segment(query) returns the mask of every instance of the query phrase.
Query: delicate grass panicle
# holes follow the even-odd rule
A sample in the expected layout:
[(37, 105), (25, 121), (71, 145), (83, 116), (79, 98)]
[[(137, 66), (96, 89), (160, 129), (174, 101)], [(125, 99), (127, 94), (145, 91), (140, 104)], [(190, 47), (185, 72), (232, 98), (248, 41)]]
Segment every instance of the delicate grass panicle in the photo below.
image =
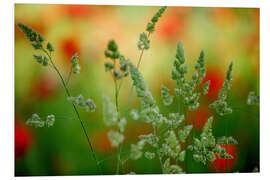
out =
[(117, 126), (119, 130), (110, 130), (108, 134), (109, 139), (113, 147), (118, 147), (118, 156), (117, 163), (116, 174), (119, 174), (121, 170), (120, 165), (122, 161), (121, 159), (122, 143), (124, 139), (124, 132), (126, 124), (126, 118), (124, 117), (120, 118), (119, 99), (119, 95), (122, 83), (124, 78), (128, 76), (129, 74), (128, 64), (129, 60), (124, 57), (118, 50), (118, 46), (114, 40), (110, 40), (104, 53), (107, 58), (111, 60), (104, 63), (105, 70), (106, 72), (110, 72), (112, 76), (115, 88), (115, 104), (111, 103), (109, 98), (108, 96), (104, 96), (103, 110), (103, 119), (106, 125), (111, 126)]
[(260, 97), (256, 95), (254, 91), (250, 91), (252, 92), (249, 92), (247, 100), (247, 104), (250, 105), (259, 105), (259, 103)]
[[(199, 102), (201, 94), (207, 95), (210, 83), (210, 80), (202, 84), (206, 74), (205, 57), (204, 51), (202, 50), (195, 64), (192, 77), (189, 81), (186, 76), (189, 72), (188, 66), (184, 64), (186, 61), (182, 40), (177, 44), (175, 57), (171, 74), (171, 79), (176, 82), (176, 86), (173, 91), (161, 84), (161, 97), (164, 106), (173, 106), (175, 101), (178, 105), (177, 110), (164, 113), (153, 96), (139, 68), (144, 51), (150, 49), (150, 36), (156, 29), (156, 25), (159, 19), (165, 11), (167, 7), (161, 7), (148, 24), (145, 31), (140, 34), (137, 46), (140, 52), (139, 58), (136, 66), (120, 52), (117, 44), (114, 40), (110, 40), (104, 53), (107, 60), (104, 64), (105, 71), (111, 75), (114, 83), (114, 102), (111, 102), (110, 97), (105, 95), (103, 97), (103, 118), (105, 125), (111, 127), (108, 133), (108, 137), (112, 146), (118, 148), (117, 159), (116, 174), (121, 174), (125, 171), (124, 166), (128, 159), (136, 160), (140, 158), (145, 158), (150, 161), (154, 162), (158, 161), (160, 166), (160, 172), (167, 174), (175, 174), (188, 172), (189, 165), (187, 159), (190, 158), (205, 165), (215, 160), (216, 156), (227, 159), (234, 157), (227, 153), (227, 149), (220, 146), (223, 144), (237, 144), (237, 141), (226, 133), (223, 137), (216, 139), (213, 133), (213, 126), (214, 116), (209, 117), (200, 135), (196, 136), (194, 127), (196, 123), (196, 111), (200, 104)], [(22, 23), (18, 23), (18, 26), (30, 41), (35, 50), (41, 50), (41, 54), (33, 54), (34, 58), (39, 64), (53, 68), (59, 77), (67, 96), (68, 101), (72, 104), (75, 114), (80, 122), (99, 172), (102, 173), (100, 166), (83, 122), (80, 117), (77, 107), (82, 107), (88, 111), (92, 112), (96, 109), (96, 105), (92, 99), (86, 99), (81, 95), (73, 97), (68, 89), (67, 84), (70, 78), (71, 74), (80, 74), (80, 69), (77, 52), (71, 59), (71, 70), (67, 81), (64, 81), (63, 76), (55, 65), (51, 55), (55, 50), (52, 44), (48, 42), (45, 49), (43, 46), (45, 39), (39, 34)], [(127, 119), (140, 120), (150, 124), (152, 128), (152, 132), (138, 136), (139, 141), (130, 145), (130, 152), (125, 160), (122, 156), (122, 144), (125, 138), (124, 134), (127, 121)], [(218, 95), (218, 99), (213, 102), (210, 107), (215, 110), (216, 114), (222, 116), (233, 112), (226, 101), (231, 86), (232, 76), (232, 62), (229, 66), (223, 86)], [(124, 113), (122, 115), (119, 104), (119, 96), (123, 81), (130, 75), (132, 84), (128, 98), (128, 103), (125, 107)], [(26, 124), (36, 127), (51, 127), (54, 123), (55, 119), (55, 115), (48, 115), (46, 119), (42, 120), (37, 114), (33, 114), (31, 118), (27, 120)], [(129, 111), (133, 88), (135, 88), (137, 97), (141, 100), (140, 108), (133, 107), (131, 111)], [(259, 104), (259, 97), (252, 91), (248, 97), (247, 104)], [(195, 114), (195, 118), (192, 124), (188, 123), (187, 111), (193, 111)]]
[(233, 62), (231, 62), (229, 66), (226, 74), (226, 78), (222, 88), (219, 92), (218, 97), (218, 99), (211, 104), (210, 103), (210, 108), (214, 109), (218, 115), (223, 116), (227, 114), (231, 114), (232, 113), (232, 109), (228, 104), (226, 101), (228, 93), (231, 87), (232, 76), (232, 72)]
[(26, 122), (27, 125), (37, 127), (35, 128), (41, 127), (45, 127), (45, 126), (49, 127), (53, 126), (53, 125), (55, 121), (55, 116), (53, 115), (48, 115), (45, 120), (42, 120), (42, 118), (40, 118), (38, 114), (33, 114), (31, 118), (29, 118)]
[[(102, 173), (100, 166), (99, 166), (97, 158), (91, 142), (86, 130), (84, 123), (80, 117), (77, 107), (78, 106), (84, 107), (87, 111), (93, 112), (96, 107), (92, 99), (84, 100), (83, 96), (81, 95), (77, 97), (72, 97), (70, 91), (67, 86), (68, 81), (65, 82), (63, 76), (60, 71), (55, 64), (52, 58), (51, 53), (55, 51), (55, 49), (51, 43), (47, 41), (46, 49), (44, 48), (44, 44), (45, 38), (40, 34), (35, 31), (31, 28), (21, 23), (16, 24), (28, 39), (35, 50), (39, 51), (43, 54), (34, 54), (33, 56), (36, 61), (43, 66), (48, 66), (54, 69), (58, 76), (65, 90), (67, 97), (67, 99), (71, 102), (76, 116), (80, 122), (85, 136), (87, 140), (90, 150), (90, 154), (91, 153), (98, 169), (99, 173)], [(50, 127), (54, 125), (55, 119), (55, 115), (48, 115), (44, 122), (37, 114), (33, 114), (31, 118), (27, 120), (26, 124), (37, 127), (43, 127), (45, 126)], [(80, 68), (78, 62), (78, 56), (76, 53), (71, 59), (72, 66), (72, 70), (74, 74), (78, 74), (80, 72)], [(69, 80), (70, 75), (67, 79)]]

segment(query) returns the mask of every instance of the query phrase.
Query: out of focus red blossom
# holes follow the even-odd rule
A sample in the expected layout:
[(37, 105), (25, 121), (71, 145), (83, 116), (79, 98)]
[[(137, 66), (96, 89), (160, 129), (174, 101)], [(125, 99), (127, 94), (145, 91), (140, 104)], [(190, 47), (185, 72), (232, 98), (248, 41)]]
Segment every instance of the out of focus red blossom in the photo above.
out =
[(33, 143), (33, 136), (30, 131), (28, 127), (24, 124), (21, 122), (19, 122), (15, 121), (15, 159), (18, 159), (24, 156), (31, 147)]
[(254, 54), (254, 50), (255, 52), (258, 51), (259, 51), (259, 36), (257, 32), (255, 33), (249, 34), (241, 38), (242, 40), (243, 46), (246, 50), (246, 52), (250, 54)]
[(92, 14), (93, 12), (92, 13), (92, 8), (91, 6), (83, 5), (61, 5), (60, 7), (62, 11), (71, 17), (76, 17), (81, 18), (86, 17)]
[(163, 39), (168, 40), (170, 40), (174, 38), (180, 34), (181, 34), (181, 30), (183, 29), (183, 25), (184, 23), (183, 19), (180, 18), (174, 15), (166, 15), (168, 16), (164, 16), (160, 21), (158, 27), (159, 30), (157, 31)]
[(80, 47), (76, 37), (71, 37), (73, 36), (66, 38), (62, 40), (60, 46), (62, 53), (66, 56), (64, 60), (65, 62), (69, 61), (72, 56), (76, 53), (80, 54), (79, 53)]
[(38, 77), (33, 83), (33, 84), (30, 90), (30, 95), (33, 96), (33, 95), (41, 99), (45, 99), (49, 98), (53, 96), (55, 92), (57, 83), (56, 83), (55, 79), (49, 77), (45, 75), (45, 76)]
[(210, 68), (208, 68), (206, 72), (206, 76), (203, 81), (202, 84), (209, 80), (210, 80), (210, 86), (209, 84), (208, 94), (206, 96), (211, 99), (216, 99), (218, 97), (218, 93), (222, 87), (223, 86), (223, 82), (225, 78), (224, 74), (218, 69)]
[[(211, 111), (208, 107), (207, 105), (200, 105), (200, 106), (196, 111), (196, 124), (194, 128), (196, 128), (198, 130), (202, 129), (204, 125), (208, 119), (211, 115)], [(188, 114), (188, 124), (194, 124), (195, 116), (195, 111), (189, 111)]]
[(92, 137), (92, 141), (94, 149), (98, 152), (109, 152), (114, 148), (112, 147), (107, 134), (108, 134), (108, 130), (99, 130), (101, 131), (92, 132), (94, 133), (90, 135), (94, 137), (93, 139)]
[[(217, 172), (231, 172), (231, 171), (235, 165), (237, 160), (237, 148), (235, 144), (227, 144), (227, 148), (227, 153), (233, 156), (233, 158), (231, 159), (227, 159), (227, 171), (226, 170), (226, 159), (224, 158), (219, 158), (217, 154), (216, 155), (216, 160), (214, 162), (210, 164), (210, 169), (211, 167), (212, 171)], [(225, 148), (226, 146), (226, 145), (221, 145), (222, 148)]]
[(231, 30), (232, 27), (236, 24), (238, 20), (237, 17), (232, 8), (210, 8), (210, 12), (212, 13), (213, 20), (217, 25), (218, 26), (224, 30)]

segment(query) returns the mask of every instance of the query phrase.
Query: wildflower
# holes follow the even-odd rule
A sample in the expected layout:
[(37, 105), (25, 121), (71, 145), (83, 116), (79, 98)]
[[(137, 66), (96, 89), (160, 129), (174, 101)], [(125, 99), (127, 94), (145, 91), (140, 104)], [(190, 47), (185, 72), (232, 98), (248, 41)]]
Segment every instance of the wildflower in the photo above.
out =
[(72, 57), (75, 53), (79, 53), (80, 51), (80, 46), (78, 40), (79, 39), (75, 36), (71, 36), (61, 40), (61, 42), (60, 47), (63, 54), (68, 58)]
[(182, 28), (184, 24), (184, 18), (181, 18), (177, 17), (173, 14), (165, 16), (164, 17), (163, 21), (160, 22), (159, 30), (158, 32), (163, 39), (166, 40), (171, 40), (175, 38), (177, 37), (175, 36), (181, 36), (182, 32)]
[(28, 152), (31, 147), (33, 143), (33, 136), (32, 136), (30, 131), (26, 126), (21, 123), (15, 121), (15, 137), (14, 135), (15, 141), (15, 158), (16, 160), (22, 157)]

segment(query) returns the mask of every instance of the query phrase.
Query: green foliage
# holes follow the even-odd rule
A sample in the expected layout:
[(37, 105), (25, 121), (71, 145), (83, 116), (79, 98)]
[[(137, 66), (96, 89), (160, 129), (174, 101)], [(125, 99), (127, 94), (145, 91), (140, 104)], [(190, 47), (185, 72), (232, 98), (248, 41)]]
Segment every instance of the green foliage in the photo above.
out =
[(39, 116), (38, 114), (33, 114), (31, 118), (30, 118), (26, 121), (26, 125), (33, 126), (36, 128), (45, 127), (45, 126), (50, 127), (54, 125), (55, 120), (55, 116), (53, 115), (48, 115), (46, 118), (46, 120), (42, 120)]
[[(120, 54), (118, 50), (118, 46), (114, 40), (110, 40), (107, 46), (107, 50), (105, 50), (105, 56), (113, 61), (113, 63), (111, 62), (106, 62), (104, 63), (105, 71), (108, 72), (112, 72), (112, 74), (115, 80), (118, 80), (128, 76), (129, 74), (128, 64), (129, 60), (124, 57), (124, 56)], [(116, 67), (117, 59), (120, 66), (119, 70), (117, 67)]]
[(49, 41), (47, 44), (47, 50), (51, 52), (56, 50), (54, 48), (53, 46)]
[(202, 91), (204, 95), (208, 94), (209, 84), (210, 86), (210, 80), (208, 80), (208, 81), (204, 83), (202, 87)]
[(80, 67), (78, 61), (78, 54), (76, 53), (72, 56), (71, 61), (74, 75), (75, 74), (79, 74), (80, 72)]
[(221, 136), (223, 137), (218, 138), (217, 142), (219, 143), (217, 144), (238, 144), (237, 140), (236, 140), (232, 137), (231, 136), (229, 137)]
[(33, 54), (33, 56), (37, 62), (43, 66), (47, 66), (48, 64), (49, 59), (48, 56), (43, 56), (40, 54)]
[(120, 55), (118, 51), (118, 47), (115, 41), (114, 40), (110, 40), (107, 46), (107, 50), (108, 49), (107, 51), (106, 49), (104, 53), (107, 58), (115, 59), (119, 58)]
[(134, 160), (135, 160), (139, 159), (142, 155), (143, 154), (142, 151), (145, 145), (145, 140), (141, 140), (136, 143), (138, 144), (131, 144), (130, 158)]
[(148, 23), (147, 26), (146, 30), (150, 33), (154, 32), (156, 23), (157, 23), (159, 19), (165, 11), (167, 7), (165, 6), (164, 6), (160, 8), (156, 14), (152, 17), (151, 22)]
[(195, 63), (195, 68), (198, 74), (195, 79), (194, 77), (193, 80), (196, 80), (196, 84), (200, 84), (205, 76), (206, 74), (205, 62), (204, 57), (204, 51), (202, 50), (196, 64)]
[(170, 165), (170, 158), (167, 158), (164, 163), (163, 166), (163, 173), (166, 174), (176, 174), (183, 173), (183, 170), (177, 165)]
[[(185, 60), (183, 45), (181, 41), (178, 42), (176, 53), (176, 58), (174, 61), (173, 65), (174, 67), (171, 74), (172, 75), (172, 79), (176, 81), (177, 87), (176, 89), (175, 87), (175, 92), (177, 96), (183, 99), (183, 102), (184, 106), (188, 107), (188, 110), (196, 110), (199, 106), (199, 100), (201, 93), (197, 91), (199, 85), (202, 81), (205, 76), (206, 72), (204, 56), (204, 51), (201, 51), (200, 55), (195, 66), (196, 71), (193, 75), (191, 81), (188, 81), (185, 77), (185, 76), (188, 72), (188, 67), (184, 66)], [(206, 94), (209, 86), (208, 82), (203, 88), (203, 93)]]
[(150, 48), (150, 40), (149, 40), (147, 35), (144, 31), (143, 33), (141, 33), (139, 38), (138, 45), (138, 49), (140, 50), (144, 50), (145, 49), (146, 50)]
[(34, 48), (34, 49), (38, 50), (36, 49), (42, 49), (42, 42), (45, 40), (44, 37), (31, 28), (27, 26), (22, 23), (17, 23), (17, 25), (24, 34), (28, 39), (31, 43), (31, 44)]
[(184, 115), (180, 115), (179, 113), (169, 113), (168, 117), (166, 118), (164, 118), (164, 124), (166, 125), (171, 129), (176, 129), (180, 128), (181, 125), (185, 118), (184, 119)]
[(103, 98), (103, 118), (105, 125), (109, 126), (113, 126), (117, 124), (118, 118), (118, 112), (117, 112), (115, 104), (113, 104), (110, 100), (109, 96), (104, 95)]
[(137, 109), (133, 109), (130, 111), (130, 115), (133, 120), (138, 120), (140, 117), (139, 113)]
[(216, 141), (214, 136), (212, 134), (212, 129), (213, 117), (210, 117), (203, 127), (203, 130), (200, 136), (200, 139), (194, 138), (194, 144), (188, 148), (194, 152), (193, 157), (195, 161), (201, 162), (206, 165), (209, 161), (211, 162), (215, 160), (215, 158), (214, 149), (216, 145)]
[(119, 146), (120, 143), (123, 142), (124, 138), (123, 134), (120, 133), (116, 131), (112, 131), (112, 130), (108, 132), (108, 136), (112, 146), (115, 147)]
[(214, 109), (218, 115), (222, 116), (233, 113), (232, 112), (232, 109), (228, 104), (226, 101), (227, 97), (227, 95), (231, 87), (232, 75), (232, 70), (233, 62), (231, 62), (229, 66), (226, 74), (226, 78), (222, 88), (219, 92), (218, 99), (211, 104), (210, 103), (210, 108)]
[(188, 126), (183, 126), (185, 127), (181, 130), (180, 130), (178, 135), (179, 137), (180, 142), (185, 142), (186, 139), (190, 133), (193, 127), (192, 125), (186, 125)]
[[(55, 50), (53, 46), (50, 42), (47, 42), (46, 50), (42, 44), (45, 39), (42, 35), (38, 33), (31, 28), (21, 23), (17, 23), (18, 26), (28, 39), (35, 50), (41, 50), (45, 55), (40, 54), (36, 55), (36, 54), (33, 55), (36, 61), (40, 64), (44, 66), (50, 65), (54, 69), (62, 84), (64, 88), (66, 94), (68, 98), (66, 98), (72, 102), (72, 106), (77, 117), (81, 125), (89, 146), (91, 155), (92, 155), (98, 169), (99, 173), (102, 173), (101, 169), (90, 139), (87, 133), (86, 129), (78, 111), (76, 105), (80, 106), (91, 112), (95, 111), (96, 106), (92, 99), (84, 100), (83, 96), (76, 97), (72, 97), (70, 92), (67, 86), (68, 81), (65, 83), (64, 78), (55, 64), (52, 58), (51, 53)], [(46, 122), (42, 121), (40, 117), (35, 113), (31, 118), (27, 120), (26, 124), (37, 127), (41, 127), (45, 126), (45, 125), (49, 127), (53, 126), (55, 119), (55, 115), (48, 115), (45, 121)], [(78, 57), (76, 53), (71, 60), (73, 68), (73, 72), (77, 75), (80, 71), (80, 68), (78, 64)], [(69, 80), (70, 75), (67, 79)]]
[(83, 108), (87, 111), (90, 112), (94, 112), (96, 108), (96, 106), (93, 100), (89, 98), (90, 99), (85, 100), (83, 96), (81, 95), (77, 96), (79, 97), (71, 97), (73, 96), (68, 97), (68, 100), (77, 105)]
[(151, 152), (148, 152), (148, 151), (144, 153), (145, 157), (150, 160), (155, 158), (155, 153)]
[(248, 105), (259, 105), (259, 103), (260, 97), (256, 95), (254, 91), (250, 91), (252, 92), (249, 92), (247, 102)]
[(161, 87), (161, 96), (163, 100), (163, 104), (166, 106), (168, 106), (172, 104), (173, 102), (173, 96), (170, 95), (169, 90), (168, 88), (163, 85)]
[(213, 117), (210, 117), (203, 127), (203, 130), (200, 136), (200, 139), (194, 138), (194, 143), (188, 147), (188, 149), (194, 152), (193, 157), (194, 160), (202, 163), (206, 165), (209, 162), (213, 162), (216, 158), (215, 153), (217, 153), (218, 157), (223, 158), (229, 159), (233, 157), (227, 153), (225, 149), (220, 146), (220, 144), (228, 144), (229, 141), (233, 144), (238, 142), (231, 137), (227, 138), (223, 137), (216, 141), (215, 137), (213, 136), (212, 131)]

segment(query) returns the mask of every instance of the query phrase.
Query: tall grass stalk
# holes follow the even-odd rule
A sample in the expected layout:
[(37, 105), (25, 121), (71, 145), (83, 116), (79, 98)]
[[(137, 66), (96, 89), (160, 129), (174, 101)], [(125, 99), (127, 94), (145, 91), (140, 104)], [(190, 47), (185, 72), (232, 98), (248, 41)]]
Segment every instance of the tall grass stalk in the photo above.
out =
[[(84, 123), (82, 120), (78, 111), (75, 104), (72, 101), (72, 106), (78, 119), (79, 120), (83, 130), (84, 134), (86, 137), (88, 144), (90, 148), (90, 151), (94, 160), (95, 160), (95, 163), (100, 174), (102, 174), (102, 171), (100, 165), (99, 165), (97, 157), (91, 142), (90, 138), (87, 133)], [(68, 97), (71, 97), (71, 95), (66, 83), (64, 80), (64, 79), (58, 68), (56, 66), (52, 59), (51, 54), (52, 53), (48, 53), (48, 51), (43, 48), (41, 50), (48, 56), (52, 66), (56, 72), (61, 81), (62, 84)]]

